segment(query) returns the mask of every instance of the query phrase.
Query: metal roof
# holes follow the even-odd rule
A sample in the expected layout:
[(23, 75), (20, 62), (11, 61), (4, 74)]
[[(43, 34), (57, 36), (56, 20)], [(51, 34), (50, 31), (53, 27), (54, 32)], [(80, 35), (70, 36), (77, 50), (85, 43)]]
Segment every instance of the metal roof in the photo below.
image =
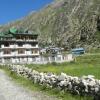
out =
[(26, 30), (28, 31), (21, 30), (17, 30), (19, 29), (13, 27), (11, 28), (7, 31), (3, 32), (0, 33), (0, 37), (14, 37), (16, 35), (26, 35), (37, 36), (38, 35), (37, 32), (31, 31)]
[(18, 31), (17, 30), (16, 28), (10, 28), (9, 31), (14, 34)]
[(11, 34), (4, 33), (0, 33), (0, 37), (13, 37), (13, 35)]
[(76, 51), (82, 51), (80, 50), (84, 51), (84, 48), (76, 48), (71, 50), (73, 51), (71, 52)]

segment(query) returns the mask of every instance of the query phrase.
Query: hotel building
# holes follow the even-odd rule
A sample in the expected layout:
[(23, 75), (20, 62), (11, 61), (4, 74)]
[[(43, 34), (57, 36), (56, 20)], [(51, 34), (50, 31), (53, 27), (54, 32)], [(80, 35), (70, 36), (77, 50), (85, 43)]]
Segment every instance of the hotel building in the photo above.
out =
[(0, 35), (0, 63), (31, 63), (35, 61), (37, 57), (38, 58), (39, 57), (39, 53), (38, 38), (38, 34), (36, 34), (31, 31), (20, 31), (15, 28), (11, 28), (8, 32), (1, 32)]

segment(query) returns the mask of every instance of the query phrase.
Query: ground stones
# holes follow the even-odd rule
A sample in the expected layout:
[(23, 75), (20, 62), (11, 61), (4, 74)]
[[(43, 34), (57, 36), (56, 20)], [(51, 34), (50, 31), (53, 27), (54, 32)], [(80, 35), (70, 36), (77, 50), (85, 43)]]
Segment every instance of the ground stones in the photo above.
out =
[(91, 75), (79, 77), (68, 76), (67, 74), (63, 73), (62, 73), (59, 75), (57, 75), (53, 73), (45, 73), (43, 72), (39, 73), (38, 71), (30, 69), (30, 68), (20, 65), (10, 65), (10, 67), (8, 68), (10, 68), (12, 72), (16, 72), (17, 74), (25, 77), (32, 80), (34, 84), (35, 83), (37, 83), (38, 84), (47, 86), (47, 87), (60, 89), (60, 91), (69, 91), (74, 94), (83, 95), (93, 95), (97, 98), (98, 97), (100, 97), (100, 80), (95, 79), (93, 75)]

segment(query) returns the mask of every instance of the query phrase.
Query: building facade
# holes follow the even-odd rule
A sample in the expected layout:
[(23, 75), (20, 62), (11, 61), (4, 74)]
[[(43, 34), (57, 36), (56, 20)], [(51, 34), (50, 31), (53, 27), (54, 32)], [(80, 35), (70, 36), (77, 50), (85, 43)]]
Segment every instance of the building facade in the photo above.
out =
[(29, 31), (20, 31), (14, 28), (11, 28), (8, 32), (2, 33), (0, 33), (0, 63), (30, 63), (36, 60), (36, 58), (40, 57), (39, 56), (39, 52), (38, 39), (38, 34), (34, 34), (33, 32)]

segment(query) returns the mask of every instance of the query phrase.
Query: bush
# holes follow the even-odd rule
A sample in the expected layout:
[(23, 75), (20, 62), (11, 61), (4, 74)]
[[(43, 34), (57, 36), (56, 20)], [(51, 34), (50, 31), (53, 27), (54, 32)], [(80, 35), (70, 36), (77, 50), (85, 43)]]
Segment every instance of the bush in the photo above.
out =
[(55, 62), (50, 63), (55, 66), (58, 64)]

